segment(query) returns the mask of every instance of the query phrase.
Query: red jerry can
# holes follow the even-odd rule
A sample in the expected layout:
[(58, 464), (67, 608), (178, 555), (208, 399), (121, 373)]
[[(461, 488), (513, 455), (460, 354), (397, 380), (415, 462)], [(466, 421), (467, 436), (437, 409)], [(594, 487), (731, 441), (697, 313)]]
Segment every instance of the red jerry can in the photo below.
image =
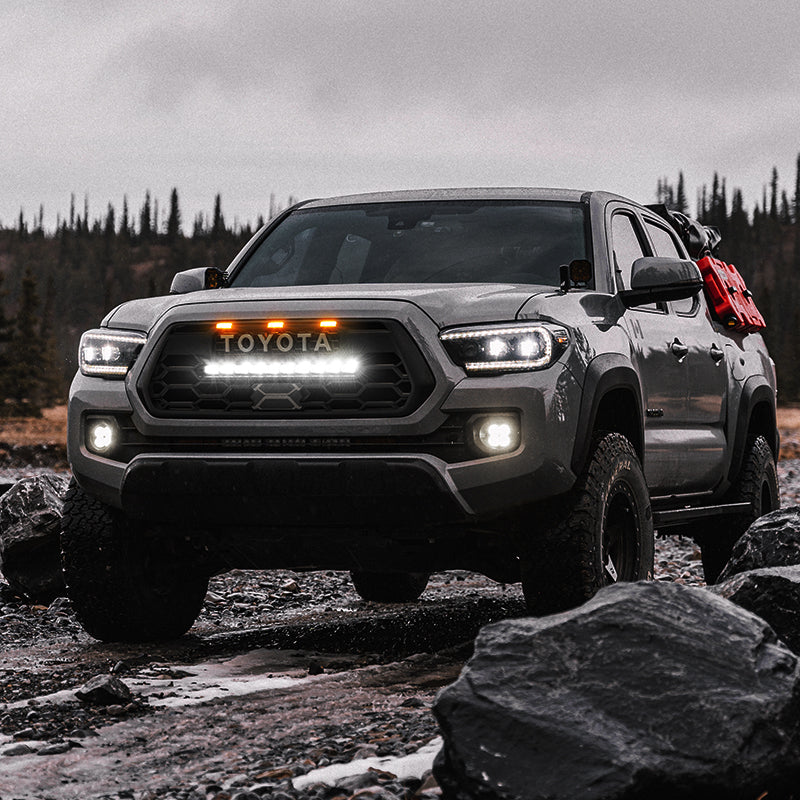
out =
[(765, 328), (765, 323), (752, 298), (752, 294), (747, 288), (744, 280), (735, 267), (711, 256), (706, 256), (697, 262), (702, 274), (707, 297), (718, 319), (728, 328), (744, 332), (755, 332)]

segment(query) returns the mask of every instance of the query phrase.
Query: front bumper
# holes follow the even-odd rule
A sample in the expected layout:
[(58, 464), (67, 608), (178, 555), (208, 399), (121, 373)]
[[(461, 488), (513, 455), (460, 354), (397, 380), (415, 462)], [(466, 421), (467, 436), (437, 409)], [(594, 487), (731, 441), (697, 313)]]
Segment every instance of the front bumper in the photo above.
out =
[[(563, 362), (543, 371), (471, 378), (449, 360), (438, 340), (438, 328), (417, 309), (399, 304), (381, 310), (411, 330), (435, 379), (434, 389), (424, 402), (407, 416), (363, 419), (187, 419), (154, 417), (143, 403), (136, 385), (149, 357), (146, 351), (123, 382), (77, 375), (70, 391), (68, 452), (75, 479), (88, 493), (136, 518), (196, 526), (256, 526), (262, 529), (310, 528), (414, 529), (422, 533), (443, 525), (474, 521), (569, 490), (575, 481), (570, 465), (580, 398), (579, 386)], [(429, 447), (443, 429), (458, 431), (474, 415), (509, 411), (517, 414), (521, 425), (521, 445), (505, 455), (483, 456), (462, 445)], [(138, 445), (121, 456), (101, 457), (85, 448), (86, 420), (94, 415), (110, 415), (125, 421)], [(156, 342), (158, 328), (149, 337)]]

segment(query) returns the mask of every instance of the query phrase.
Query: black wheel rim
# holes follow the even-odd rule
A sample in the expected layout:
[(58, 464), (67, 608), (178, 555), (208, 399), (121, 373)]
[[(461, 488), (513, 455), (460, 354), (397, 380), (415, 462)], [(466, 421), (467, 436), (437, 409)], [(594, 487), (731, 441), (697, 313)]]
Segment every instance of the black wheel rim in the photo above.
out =
[(613, 489), (607, 503), (603, 522), (602, 539), (602, 561), (603, 581), (605, 585), (621, 581), (627, 581), (636, 579), (636, 569), (640, 526), (633, 494), (627, 484), (619, 483)]

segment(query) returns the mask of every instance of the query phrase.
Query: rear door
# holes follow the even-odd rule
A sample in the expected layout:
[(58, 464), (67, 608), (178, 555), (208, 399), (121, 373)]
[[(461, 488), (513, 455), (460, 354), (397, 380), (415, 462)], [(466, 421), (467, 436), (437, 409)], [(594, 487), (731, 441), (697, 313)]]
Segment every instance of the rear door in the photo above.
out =
[[(726, 413), (725, 400), (728, 377), (723, 345), (711, 321), (704, 294), (700, 292), (696, 297), (669, 303), (669, 310), (675, 326), (675, 338), (686, 351), (687, 385), (686, 427), (682, 434), (683, 450), (682, 468), (684, 486), (692, 490), (701, 491), (716, 487), (722, 477), (725, 444), (724, 427)], [(687, 258), (674, 234), (662, 220), (643, 214), (644, 225), (654, 255), (675, 258)]]
[[(684, 490), (681, 457), (683, 449), (680, 443), (687, 425), (688, 365), (680, 346), (675, 345), (678, 335), (676, 319), (664, 303), (654, 303), (625, 310), (620, 321), (627, 331), (632, 345), (632, 358), (636, 363), (642, 382), (645, 447), (644, 472), (652, 494), (664, 491)], [(615, 270), (617, 289), (630, 288), (631, 266), (636, 259), (650, 254), (651, 245), (644, 233), (641, 222), (634, 209), (620, 204), (614, 204), (607, 222), (611, 249), (610, 258)]]

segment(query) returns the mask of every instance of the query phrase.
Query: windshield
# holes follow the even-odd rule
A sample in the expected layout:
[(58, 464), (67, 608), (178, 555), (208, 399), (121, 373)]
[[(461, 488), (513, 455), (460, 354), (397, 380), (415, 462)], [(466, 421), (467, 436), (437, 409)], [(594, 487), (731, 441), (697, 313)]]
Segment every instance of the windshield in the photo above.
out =
[(296, 209), (258, 245), (229, 281), (231, 286), (247, 287), (339, 284), (402, 283), (519, 283), (558, 286), (560, 265), (589, 257), (584, 208), (576, 203), (528, 201), (450, 201), (446, 202), (404, 202)]

